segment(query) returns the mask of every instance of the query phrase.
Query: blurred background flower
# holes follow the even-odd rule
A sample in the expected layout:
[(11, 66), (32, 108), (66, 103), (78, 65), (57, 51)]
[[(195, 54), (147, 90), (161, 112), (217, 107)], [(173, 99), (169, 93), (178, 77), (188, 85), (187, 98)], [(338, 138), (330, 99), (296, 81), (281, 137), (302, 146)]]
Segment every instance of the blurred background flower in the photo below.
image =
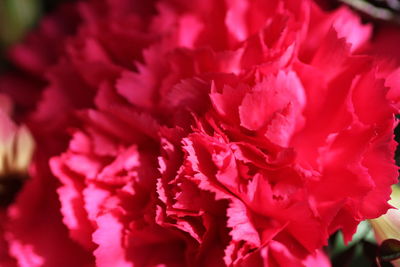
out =
[(370, 224), (371, 224), (374, 231), (376, 240), (380, 246), (379, 255), (382, 260), (391, 261), (389, 260), (394, 259), (392, 263), (395, 267), (400, 266), (400, 209), (400, 185), (395, 185), (392, 187), (393, 191), (389, 202), (394, 208), (389, 210), (386, 214), (376, 219), (370, 220)]
[(19, 126), (12, 121), (10, 117), (13, 108), (12, 106), (11, 99), (5, 95), (0, 94), (0, 209), (12, 203), (17, 193), (22, 188), (23, 182), (28, 178), (28, 170), (31, 159), (33, 155), (34, 147), (34, 141), (32, 136), (27, 127), (23, 125)]

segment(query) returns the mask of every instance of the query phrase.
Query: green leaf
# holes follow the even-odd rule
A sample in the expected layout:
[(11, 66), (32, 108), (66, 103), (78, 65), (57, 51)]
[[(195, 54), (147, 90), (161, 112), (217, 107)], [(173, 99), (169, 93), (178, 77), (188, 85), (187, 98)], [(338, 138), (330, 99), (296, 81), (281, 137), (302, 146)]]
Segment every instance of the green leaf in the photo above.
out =
[(21, 39), (25, 34), (27, 30), (35, 24), (40, 14), (41, 9), (39, 0), (0, 0), (0, 41), (3, 46), (9, 45)]

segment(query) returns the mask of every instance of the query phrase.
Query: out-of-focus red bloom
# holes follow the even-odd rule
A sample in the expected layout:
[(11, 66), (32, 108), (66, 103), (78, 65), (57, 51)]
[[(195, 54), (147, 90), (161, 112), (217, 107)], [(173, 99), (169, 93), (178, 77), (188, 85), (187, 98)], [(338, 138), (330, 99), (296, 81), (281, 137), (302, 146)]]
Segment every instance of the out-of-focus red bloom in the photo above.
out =
[[(391, 184), (396, 182), (397, 170), (392, 159), (395, 147), (393, 137), (398, 89), (386, 76), (395, 73), (391, 64), (362, 53), (370, 41), (372, 26), (361, 24), (358, 17), (345, 7), (326, 14), (310, 1), (249, 1), (245, 0), (217, 1), (188, 1), (179, 0), (137, 1), (81, 1), (76, 7), (80, 18), (76, 33), (63, 41), (55, 63), (46, 69), (47, 86), (36, 111), (27, 119), (43, 154), (36, 162), (41, 166), (13, 208), (10, 218), (19, 224), (10, 225), (8, 239), (12, 254), (22, 266), (71, 266), (71, 262), (60, 262), (76, 252), (74, 267), (92, 263), (101, 266), (330, 266), (321, 249), (330, 234), (340, 229), (349, 241), (360, 220), (377, 217), (387, 210)], [(42, 230), (58, 220), (58, 214), (46, 216), (40, 204), (32, 208), (28, 201), (49, 196), (52, 211), (60, 209), (65, 229), (61, 226), (45, 236), (58, 235), (54, 243), (48, 238), (40, 239), (28, 229), (32, 221), (42, 225)], [(50, 160), (51, 170), (61, 184), (57, 189), (61, 207), (54, 200), (56, 186), (46, 167), (49, 157), (61, 151), (65, 143), (54, 138), (67, 130), (72, 137), (66, 150)], [(49, 248), (52, 243), (54, 249), (62, 248), (62, 255)], [(21, 63), (25, 54), (19, 53)], [(37, 64), (32, 73), (41, 68)]]
[(34, 109), (40, 97), (41, 92), (43, 88), (47, 83), (48, 78), (47, 73), (51, 67), (59, 60), (60, 53), (65, 45), (65, 41), (69, 34), (74, 33), (77, 25), (80, 20), (75, 6), (71, 5), (64, 5), (51, 15), (42, 20), (37, 30), (27, 35), (23, 43), (17, 44), (9, 49), (8, 58), (18, 69), (18, 71), (9, 71), (0, 77), (0, 92), (11, 96), (16, 106), (16, 115), (21, 116)]
[[(67, 98), (69, 90), (44, 90), (50, 79), (58, 85), (63, 73), (58, 71), (58, 79), (54, 79), (50, 72), (57, 73), (57, 67), (52, 67), (57, 63), (65, 45), (66, 38), (75, 31), (75, 25), (79, 22), (75, 6), (64, 6), (54, 14), (44, 19), (37, 30), (29, 35), (24, 43), (10, 48), (9, 58), (18, 67), (18, 71), (10, 71), (0, 76), (0, 91), (12, 97), (15, 103), (14, 116), (18, 121), (23, 120), (29, 127), (34, 136), (38, 148), (35, 153), (34, 158), (28, 173), (30, 177), (25, 184), (15, 203), (8, 208), (7, 216), (2, 221), (2, 227), (5, 231), (5, 237), (8, 242), (7, 246), (12, 257), (18, 258), (18, 266), (82, 266), (91, 261), (91, 256), (69, 238), (67, 229), (63, 224), (56, 189), (59, 185), (50, 171), (48, 161), (50, 157), (59, 153), (67, 146), (68, 136), (64, 127), (71, 122), (68, 116), (64, 113), (79, 105), (81, 100), (75, 101), (69, 106), (59, 104), (57, 98), (68, 102)], [(42, 104), (38, 107), (38, 102), (46, 102), (46, 95), (51, 95), (53, 104)], [(46, 109), (47, 113), (43, 113), (40, 109)]]

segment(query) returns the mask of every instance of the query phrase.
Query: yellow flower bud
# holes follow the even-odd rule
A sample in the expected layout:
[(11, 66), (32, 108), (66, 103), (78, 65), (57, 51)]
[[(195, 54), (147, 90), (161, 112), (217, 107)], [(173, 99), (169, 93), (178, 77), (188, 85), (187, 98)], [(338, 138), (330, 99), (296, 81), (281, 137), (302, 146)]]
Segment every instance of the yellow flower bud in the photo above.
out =
[[(400, 209), (399, 211), (400, 205), (400, 186), (394, 185), (392, 188), (391, 200), (389, 202), (394, 208), (388, 210), (386, 214), (376, 219), (369, 220), (374, 231), (376, 240), (380, 245), (384, 240), (391, 239), (395, 239), (400, 240)], [(395, 267), (400, 267), (400, 259), (391, 262)]]
[(0, 95), (0, 206), (6, 206), (11, 203), (22, 186), (24, 181), (27, 177), (28, 169), (34, 150), (34, 141), (32, 136), (26, 126), (18, 126), (10, 119), (10, 115), (12, 108), (11, 101), (6, 96)]

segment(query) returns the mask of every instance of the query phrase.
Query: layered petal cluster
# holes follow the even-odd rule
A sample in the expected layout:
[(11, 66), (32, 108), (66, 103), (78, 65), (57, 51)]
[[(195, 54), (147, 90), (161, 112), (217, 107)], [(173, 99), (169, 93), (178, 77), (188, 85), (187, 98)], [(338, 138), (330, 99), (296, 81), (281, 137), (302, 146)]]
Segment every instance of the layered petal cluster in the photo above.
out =
[[(69, 38), (61, 37), (62, 45), (55, 54), (57, 59), (48, 67), (39, 52), (31, 52), (38, 57), (30, 66), (39, 74), (46, 65), (44, 80), (48, 82), (35, 112), (27, 119), (45, 154), (40, 159), (44, 165), (32, 180), (32, 185), (22, 192), (10, 216), (16, 224), (8, 226), (8, 240), (12, 254), (21, 266), (109, 266), (328, 266), (329, 262), (321, 249), (332, 232), (342, 230), (346, 240), (350, 240), (359, 221), (384, 214), (389, 207), (390, 186), (397, 181), (397, 171), (393, 159), (395, 145), (393, 132), (398, 105), (399, 89), (395, 82), (399, 73), (392, 64), (366, 53), (373, 26), (362, 24), (356, 15), (344, 7), (330, 13), (323, 12), (311, 1), (283, 0), (266, 1), (260, 0), (167, 0), (153, 1), (104, 0), (80, 2), (75, 6), (76, 25)], [(45, 227), (58, 219), (58, 228), (42, 240), (28, 230), (32, 221)], [(61, 205), (31, 204), (28, 200), (46, 197), (53, 202), (55, 189)], [(14, 57), (24, 63), (24, 56), (35, 49), (26, 44), (22, 51), (14, 50)], [(51, 234), (58, 237), (51, 250)], [(67, 147), (65, 132), (72, 136)], [(53, 212), (46, 217), (44, 207)], [(73, 264), (67, 255), (75, 255)], [(47, 161), (54, 177), (47, 171)]]

